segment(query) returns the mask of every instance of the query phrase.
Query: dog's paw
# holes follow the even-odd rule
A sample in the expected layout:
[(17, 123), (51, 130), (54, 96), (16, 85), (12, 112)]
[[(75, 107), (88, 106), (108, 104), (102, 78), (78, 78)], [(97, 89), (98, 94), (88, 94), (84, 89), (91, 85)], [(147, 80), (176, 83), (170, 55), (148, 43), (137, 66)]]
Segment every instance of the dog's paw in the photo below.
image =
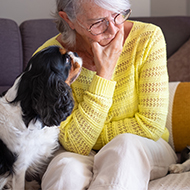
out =
[(181, 173), (185, 171), (185, 168), (183, 164), (172, 164), (171, 166), (170, 164), (169, 171), (171, 173)]

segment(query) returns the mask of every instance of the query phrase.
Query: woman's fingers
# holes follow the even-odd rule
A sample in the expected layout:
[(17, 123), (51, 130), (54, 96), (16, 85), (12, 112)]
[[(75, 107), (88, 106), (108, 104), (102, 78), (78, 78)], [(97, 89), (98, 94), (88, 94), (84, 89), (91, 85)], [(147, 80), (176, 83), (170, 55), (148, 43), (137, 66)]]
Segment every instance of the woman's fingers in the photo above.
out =
[(123, 29), (120, 29), (113, 40), (107, 45), (106, 46), (102, 46), (97, 42), (93, 42), (91, 43), (94, 56), (94, 60), (96, 67), (97, 71), (97, 75), (98, 75), (106, 79), (111, 80), (117, 61), (122, 51), (123, 41), (124, 36), (123, 31)]

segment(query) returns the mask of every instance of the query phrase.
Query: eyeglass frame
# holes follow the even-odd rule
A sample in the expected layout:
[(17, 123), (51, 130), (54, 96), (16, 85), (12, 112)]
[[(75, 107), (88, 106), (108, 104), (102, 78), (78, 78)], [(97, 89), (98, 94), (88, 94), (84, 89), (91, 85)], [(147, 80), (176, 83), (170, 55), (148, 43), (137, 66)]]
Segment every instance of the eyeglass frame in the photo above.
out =
[[(80, 23), (78, 19), (76, 19), (79, 25), (85, 29), (93, 35), (96, 36), (104, 33), (108, 29), (110, 21), (106, 18), (103, 19), (97, 22), (92, 24), (89, 28), (87, 28)], [(113, 18), (114, 24), (119, 25), (123, 24), (129, 17), (131, 15), (132, 11), (131, 9), (126, 9), (128, 10), (125, 10), (121, 12), (119, 13)], [(93, 34), (91, 31), (91, 28), (95, 25), (101, 22), (104, 22), (102, 21), (106, 21), (107, 28), (102, 32), (97, 34)], [(118, 24), (116, 24), (115, 19), (120, 15), (121, 15), (122, 12), (124, 12), (125, 11), (129, 11), (128, 15), (122, 23)]]

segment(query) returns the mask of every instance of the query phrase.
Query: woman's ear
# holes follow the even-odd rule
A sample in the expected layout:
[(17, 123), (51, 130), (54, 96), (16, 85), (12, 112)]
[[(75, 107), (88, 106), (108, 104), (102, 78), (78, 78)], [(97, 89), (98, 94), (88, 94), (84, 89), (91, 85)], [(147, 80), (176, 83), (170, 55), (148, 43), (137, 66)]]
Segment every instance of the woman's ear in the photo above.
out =
[(74, 30), (75, 29), (74, 25), (68, 17), (66, 13), (67, 12), (59, 11), (59, 16), (63, 19), (69, 24), (70, 28)]

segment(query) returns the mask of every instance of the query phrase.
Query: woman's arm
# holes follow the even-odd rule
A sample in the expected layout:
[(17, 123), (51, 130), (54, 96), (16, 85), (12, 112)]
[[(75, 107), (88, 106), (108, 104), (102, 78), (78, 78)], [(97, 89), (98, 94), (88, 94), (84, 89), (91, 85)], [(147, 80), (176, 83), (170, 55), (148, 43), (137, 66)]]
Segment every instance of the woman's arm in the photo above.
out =
[(92, 149), (96, 142), (104, 126), (105, 121), (109, 110), (112, 104), (112, 100), (116, 82), (107, 80), (95, 75), (90, 85), (89, 89), (84, 92), (83, 97), (83, 101), (79, 103), (75, 102), (75, 107), (73, 113), (68, 117), (66, 121), (62, 122), (60, 128), (60, 141), (63, 146), (67, 150), (81, 154), (88, 155)]
[(113, 121), (104, 125), (99, 141), (102, 141), (102, 145), (104, 145), (112, 139), (119, 134), (124, 133), (130, 133), (135, 134), (152, 139), (156, 141), (162, 136), (165, 131), (165, 126), (168, 108), (168, 78), (166, 62), (166, 46), (164, 37), (160, 29), (157, 28), (147, 44), (148, 44), (142, 59), (142, 65), (138, 66), (138, 70), (136, 70), (136, 76), (138, 76), (136, 79), (137, 92), (138, 96), (138, 111), (134, 115), (134, 117), (129, 118), (125, 118), (121, 120), (117, 121)]
[(92, 48), (94, 55), (94, 62), (96, 66), (96, 74), (93, 79), (88, 90), (84, 92), (83, 97), (83, 101), (78, 104), (76, 102), (76, 108), (68, 120), (61, 125), (60, 130), (61, 130), (60, 137), (60, 141), (65, 149), (82, 154), (87, 155), (91, 151), (97, 140), (101, 132), (105, 122), (107, 115), (112, 104), (112, 101), (115, 88), (116, 82), (112, 81), (111, 80), (117, 61), (122, 51), (123, 39), (124, 34), (123, 29), (119, 30), (115, 37), (110, 43), (105, 46), (101, 46), (98, 42), (91, 42)]

